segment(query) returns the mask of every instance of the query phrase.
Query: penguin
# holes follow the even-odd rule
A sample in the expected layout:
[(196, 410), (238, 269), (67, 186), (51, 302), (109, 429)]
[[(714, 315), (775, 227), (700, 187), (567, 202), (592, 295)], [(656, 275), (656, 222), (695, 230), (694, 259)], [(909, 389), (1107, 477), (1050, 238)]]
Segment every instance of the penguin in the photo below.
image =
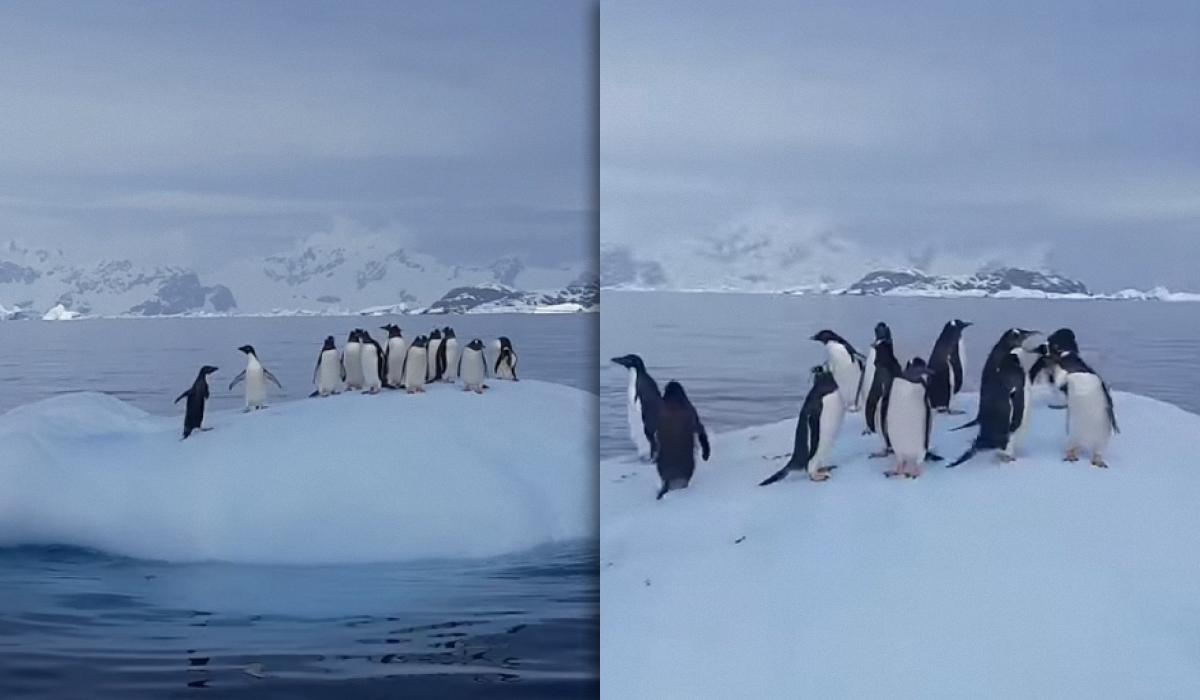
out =
[(343, 366), (347, 390), (359, 390), (363, 389), (364, 379), (362, 369), (360, 333), (360, 329), (354, 329), (350, 333), (347, 341), (343, 349)]
[(695, 443), (698, 437), (702, 459), (706, 461), (710, 458), (710, 447), (706, 431), (695, 409), (689, 400), (681, 384), (671, 380), (665, 387), (656, 427), (656, 443), (659, 447), (655, 459), (662, 484), (656, 498), (660, 501), (668, 491), (687, 488), (695, 471)]
[(438, 355), (442, 341), (441, 331), (435, 328), (428, 337), (426, 346), (427, 364), (426, 382), (434, 382), (439, 376), (437, 361)]
[(443, 329), (443, 341), (439, 349), (438, 361), (439, 375), (443, 381), (452, 383), (456, 380), (458, 373), (459, 346), (453, 329), (448, 326)]
[(370, 335), (366, 330), (361, 330), (359, 336), (361, 347), (360, 354), (364, 393), (375, 394), (380, 392), (383, 382), (382, 378), (386, 376), (384, 355), (381, 347)]
[(482, 341), (477, 338), (468, 343), (461, 354), (456, 369), (464, 384), (464, 391), (473, 391), (478, 394), (482, 394), (485, 387), (484, 383), (487, 373), (487, 365), (484, 353), (484, 346)]
[(903, 370), (895, 356), (891, 337), (875, 340), (872, 351), (874, 355), (875, 370), (871, 389), (864, 407), (866, 424), (865, 433), (880, 432), (884, 444), (881, 452), (871, 454), (871, 458), (885, 457), (892, 453), (892, 448), (884, 419), (886, 398), (892, 387), (894, 379), (900, 376)]
[(388, 338), (384, 350), (386, 371), (383, 385), (387, 388), (401, 388), (403, 384), (403, 372), (405, 359), (408, 347), (408, 342), (402, 335), (401, 329), (393, 323), (380, 327), (388, 332)]
[(195, 430), (206, 431), (212, 429), (203, 427), (205, 403), (209, 396), (209, 376), (219, 370), (217, 367), (205, 365), (201, 367), (192, 386), (177, 397), (174, 402), (176, 404), (185, 397), (187, 398), (182, 439), (186, 440)]
[(883, 420), (886, 424), (884, 429), (896, 458), (895, 469), (883, 472), (886, 477), (918, 478), (922, 472), (922, 466), (930, 454), (929, 441), (932, 422), (932, 407), (927, 384), (934, 373), (919, 356), (909, 361), (903, 371), (894, 377), (891, 388), (884, 399), (885, 407)]
[(929, 357), (928, 366), (932, 374), (929, 380), (930, 400), (934, 409), (941, 413), (961, 415), (962, 411), (951, 410), (951, 399), (961, 391), (963, 384), (965, 355), (961, 333), (974, 322), (955, 319), (945, 324), (934, 345)]
[[(1045, 343), (1038, 347), (1038, 358), (1029, 369), (1030, 382), (1036, 384), (1044, 381), (1054, 385), (1055, 381), (1053, 361), (1064, 353), (1070, 352), (1078, 357), (1080, 353), (1075, 334), (1070, 328), (1060, 328), (1048, 336)], [(1065, 385), (1059, 392), (1055, 392), (1048, 404), (1050, 408), (1059, 410), (1066, 409), (1068, 404), (1067, 391)]]
[(623, 356), (611, 358), (612, 362), (628, 369), (627, 402), (627, 417), (630, 436), (635, 445), (639, 459), (647, 461), (653, 460), (657, 451), (656, 434), (656, 422), (662, 399), (656, 382), (646, 370), (642, 358), (634, 353)]
[(327, 336), (317, 359), (313, 375), (313, 381), (318, 387), (309, 397), (317, 396), (326, 397), (332, 394), (340, 394), (342, 383), (346, 378), (345, 368), (336, 346), (334, 336)]
[(1030, 403), (1029, 398), (1030, 390), (1028, 376), (1022, 369), (1019, 358), (1021, 342), (1033, 332), (1018, 329), (1009, 329), (996, 347), (1008, 347), (1008, 352), (1000, 356), (995, 365), (993, 373), (985, 376), (980, 390), (979, 411), (976, 419), (953, 430), (958, 430), (974, 425), (979, 425), (978, 435), (966, 452), (947, 467), (956, 467), (969, 459), (980, 450), (989, 449), (998, 450), (1000, 461), (1009, 462), (1016, 460), (1015, 451), (1021, 440), (1028, 424)]
[(795, 432), (793, 452), (787, 464), (758, 485), (765, 486), (781, 480), (791, 472), (804, 470), (811, 481), (826, 481), (833, 466), (826, 463), (844, 416), (845, 407), (837, 384), (831, 372), (824, 366), (818, 365), (812, 368), (812, 385), (801, 407)]
[(423, 393), (427, 371), (427, 347), (428, 341), (425, 336), (421, 335), (416, 337), (409, 347), (405, 358), (403, 371), (404, 383), (407, 393)]
[(262, 409), (266, 407), (267, 381), (274, 383), (282, 391), (282, 386), (278, 380), (260, 361), (257, 357), (255, 349), (250, 345), (243, 345), (237, 349), (246, 355), (247, 361), (246, 369), (239, 373), (228, 386), (230, 392), (236, 384), (245, 380), (245, 396), (246, 406), (243, 412)]
[(498, 379), (506, 379), (514, 381), (518, 381), (516, 370), (517, 364), (517, 357), (512, 344), (509, 338), (502, 336), (497, 340), (498, 348), (498, 353), (494, 369), (494, 376)]
[(999, 370), (1002, 364), (1008, 367), (1009, 361), (1009, 356), (1013, 355), (1012, 359), (1017, 360), (1017, 368), (1021, 365), (1014, 352), (1019, 350), (1028, 338), (1039, 333), (1035, 330), (1028, 330), (1014, 327), (1006, 330), (990, 351), (981, 372), (980, 385), (980, 408), (975, 418), (951, 430), (959, 430), (974, 426), (979, 425), (983, 409), (983, 397), (985, 388), (990, 380)]
[(847, 411), (856, 412), (859, 408), (856, 401), (863, 368), (863, 356), (854, 349), (850, 343), (831, 330), (822, 330), (810, 338), (824, 345), (827, 353), (827, 366), (832, 373), (838, 387)]
[(1067, 350), (1054, 359), (1055, 385), (1067, 391), (1067, 417), (1068, 439), (1064, 461), (1073, 462), (1078, 461), (1080, 450), (1091, 453), (1091, 464), (1098, 468), (1108, 468), (1102, 455), (1113, 434), (1120, 432), (1117, 424), (1112, 397), (1109, 388), (1102, 378), (1079, 357), (1077, 353)]
[(876, 342), (884, 339), (891, 340), (892, 336), (889, 326), (883, 322), (878, 322), (874, 328), (875, 338), (867, 354), (860, 379), (856, 400), (856, 404), (861, 407), (865, 407), (874, 381), (874, 376), (876, 369), (875, 361), (876, 347)]

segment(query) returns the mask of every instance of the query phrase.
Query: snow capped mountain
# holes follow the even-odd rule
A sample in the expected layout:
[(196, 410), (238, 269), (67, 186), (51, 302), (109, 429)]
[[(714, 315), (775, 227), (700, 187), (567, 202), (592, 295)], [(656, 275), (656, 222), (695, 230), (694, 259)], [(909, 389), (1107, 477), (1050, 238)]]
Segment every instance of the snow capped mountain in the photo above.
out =
[(584, 275), (583, 264), (549, 268), (530, 267), (517, 257), (505, 257), (483, 265), (448, 265), (427, 254), (405, 250), (382, 238), (334, 233), (314, 235), (286, 251), (261, 258), (240, 260), (206, 275), (181, 266), (144, 266), (123, 258), (82, 264), (70, 260), (62, 251), (31, 248), (12, 242), (0, 248), (0, 318), (36, 318), (61, 305), (64, 311), (91, 316), (136, 316), (229, 314), (354, 313), (372, 308), (400, 312), (428, 307), (455, 288), (500, 285), (523, 299), (522, 306), (556, 303)]
[(1091, 297), (1087, 287), (1081, 282), (1055, 274), (1017, 268), (1006, 267), (958, 276), (932, 276), (917, 270), (879, 270), (871, 272), (847, 288), (836, 293), (852, 295), (935, 296), (1077, 297)]
[(491, 284), (453, 289), (427, 309), (424, 313), (478, 313), (516, 311), (574, 312), (596, 310), (599, 304), (599, 280), (594, 272), (588, 272), (558, 292), (522, 292), (501, 284)]

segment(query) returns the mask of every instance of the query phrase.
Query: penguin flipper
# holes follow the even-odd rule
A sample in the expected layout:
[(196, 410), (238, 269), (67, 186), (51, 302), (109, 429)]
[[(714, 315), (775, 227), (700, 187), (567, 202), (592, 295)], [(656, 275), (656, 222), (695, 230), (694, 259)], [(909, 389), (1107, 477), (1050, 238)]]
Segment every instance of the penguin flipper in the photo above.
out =
[(704, 461), (708, 460), (711, 453), (710, 446), (706, 430), (697, 413), (693, 410), (693, 414), (695, 421), (695, 427), (701, 447), (701, 454)]
[(784, 467), (758, 484), (760, 486), (766, 486), (778, 482), (784, 478), (790, 470), (790, 467), (786, 466)]
[(191, 394), (192, 390), (190, 388), (182, 393), (175, 399), (173, 403), (176, 404), (181, 400), (187, 397)]
[(236, 384), (244, 380), (245, 376), (245, 369), (236, 375), (229, 385), (228, 389), (232, 390)]
[(1011, 419), (1009, 429), (1010, 433), (1015, 432), (1022, 423), (1024, 419), (1024, 413), (1025, 409), (1024, 402), (1024, 391), (1014, 389), (1011, 394), (1011, 402), (1012, 408)]
[[(264, 366), (264, 373), (267, 378), (272, 382), (280, 389), (282, 390), (283, 388), (281, 384), (277, 378), (268, 370)], [(244, 375), (244, 371), (242, 374)]]
[(1120, 431), (1115, 416), (1114, 406), (1111, 394), (1107, 384), (1102, 381), (1101, 384), (1103, 392), (1105, 396), (1107, 407), (1107, 412), (1113, 432), (1118, 434)]
[(961, 457), (946, 466), (946, 468), (952, 468), (956, 467), (970, 459), (977, 453), (978, 449), (974, 443)]
[(952, 394), (956, 394), (961, 391), (963, 384), (963, 371), (962, 362), (957, 347), (952, 349), (949, 357), (950, 365), (953, 369), (954, 377), (954, 383), (952, 389)]
[(890, 436), (887, 429), (887, 419), (890, 402), (890, 390), (883, 393), (881, 401), (880, 418), (880, 429), (885, 441), (885, 445), (890, 452), (891, 449)]
[(808, 420), (808, 428), (810, 439), (810, 447), (807, 461), (811, 461), (815, 455), (819, 447), (820, 439), (820, 416), (814, 411), (809, 413)]
[[(924, 402), (925, 416), (925, 438), (924, 445), (927, 459), (931, 459), (931, 454), (929, 450), (931, 429), (932, 427), (932, 408), (927, 394)], [(942, 459), (934, 455), (936, 458), (931, 461), (939, 461)]]

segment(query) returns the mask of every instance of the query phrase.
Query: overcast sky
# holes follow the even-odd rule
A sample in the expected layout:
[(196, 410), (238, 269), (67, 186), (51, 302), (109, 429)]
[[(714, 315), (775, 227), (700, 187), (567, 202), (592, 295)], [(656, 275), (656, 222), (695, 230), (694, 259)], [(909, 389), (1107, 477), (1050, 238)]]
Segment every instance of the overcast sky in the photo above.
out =
[(381, 233), (452, 262), (484, 260), (512, 252), (535, 262), (580, 262), (594, 251), (595, 10), (587, 2), (567, 0), (416, 2), (255, 2), (29, 2), (0, 4), (0, 238), (68, 246), (94, 254), (163, 257), (203, 268), (217, 266), (231, 256), (276, 252), (298, 237), (332, 229)]
[(1200, 290), (1200, 2), (1168, 2), (739, 2), (604, 0), (601, 18), (601, 229), (603, 242), (637, 245), (650, 238), (722, 235), (740, 222), (775, 216), (817, 231), (831, 231), (880, 247), (935, 245), (966, 250), (999, 243), (1021, 251), (1049, 242), (1051, 265), (1098, 288), (1161, 283)]

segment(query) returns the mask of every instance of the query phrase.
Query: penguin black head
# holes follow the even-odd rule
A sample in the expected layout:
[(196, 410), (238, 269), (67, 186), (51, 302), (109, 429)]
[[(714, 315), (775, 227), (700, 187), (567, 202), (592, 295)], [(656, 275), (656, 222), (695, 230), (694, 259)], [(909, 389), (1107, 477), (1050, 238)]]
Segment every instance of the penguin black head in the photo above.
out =
[(645, 372), (645, 366), (641, 357), (635, 354), (628, 354), (623, 356), (611, 358), (611, 362), (618, 364), (629, 369), (634, 369), (640, 372)]
[(428, 341), (425, 335), (419, 335), (413, 340), (412, 345), (414, 347), (419, 347), (423, 348), (426, 347)]
[(467, 348), (477, 351), (481, 351), (485, 348), (481, 339), (475, 338), (467, 344)]
[(974, 325), (973, 322), (968, 321), (964, 321), (960, 319), (954, 319), (951, 323), (954, 327), (960, 331), (972, 325)]
[(915, 382), (922, 382), (928, 379), (933, 375), (933, 371), (929, 368), (923, 358), (915, 357), (907, 361), (904, 372), (905, 378)]
[(1026, 339), (1034, 335), (1038, 335), (1038, 331), (1018, 328), (1014, 327), (1006, 331), (1002, 337), (1001, 342), (1007, 349), (1012, 350), (1021, 347)]
[(510, 339), (504, 336), (500, 336), (498, 339), (501, 349), (512, 349), (512, 343)]
[(441, 331), (438, 329), (434, 329), (429, 336), (429, 340), (436, 340), (441, 339)]
[(685, 404), (689, 403), (688, 398), (684, 389), (680, 383), (676, 381), (669, 381), (664, 388), (663, 399), (663, 403), (681, 404)]
[(358, 342), (358, 330), (356, 329), (350, 332), (347, 339), (347, 342)]
[(809, 370), (812, 377), (812, 385), (815, 387), (836, 390), (836, 382), (832, 374), (825, 365), (815, 365)]
[(369, 334), (365, 329), (358, 330), (359, 334), (360, 342), (369, 344), (373, 342), (373, 341)]
[(1048, 348), (1051, 355), (1057, 355), (1067, 351), (1078, 353), (1078, 346), (1075, 334), (1070, 328), (1060, 328), (1050, 335), (1047, 339)]
[(875, 325), (874, 332), (876, 341), (888, 340), (892, 340), (892, 334), (889, 326), (885, 322), (880, 322)]
[(836, 333), (830, 330), (826, 329), (812, 335), (810, 339), (821, 343), (836, 342), (841, 344), (845, 344), (844, 339)]
[(379, 328), (388, 331), (388, 338), (401, 337), (402, 333), (400, 328), (394, 324), (387, 324)]
[(218, 367), (206, 365), (201, 368), (197, 377), (201, 378), (205, 377), (218, 371)]
[(456, 337), (453, 328), (448, 326), (443, 329), (443, 337), (447, 339)]
[(329, 350), (336, 350), (336, 344), (334, 336), (330, 335), (325, 338), (322, 351)]
[(256, 355), (255, 349), (250, 345), (244, 345), (240, 347), (239, 346), (238, 350), (243, 353), (249, 355)]

